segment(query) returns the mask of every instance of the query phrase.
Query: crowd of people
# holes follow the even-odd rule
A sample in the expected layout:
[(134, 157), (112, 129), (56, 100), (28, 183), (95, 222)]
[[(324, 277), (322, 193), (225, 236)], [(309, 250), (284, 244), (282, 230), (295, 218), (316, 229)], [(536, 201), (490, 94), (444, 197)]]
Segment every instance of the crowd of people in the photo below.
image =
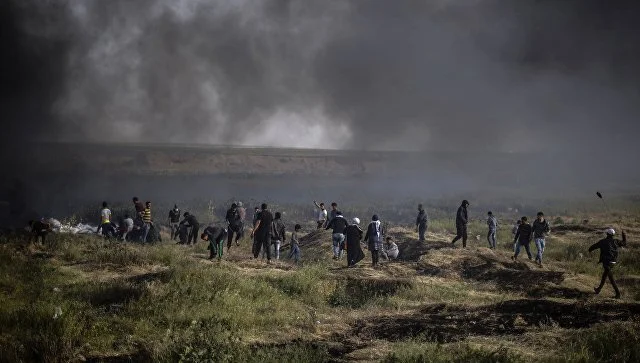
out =
[[(299, 223), (295, 225), (287, 245), (287, 229), (280, 212), (271, 213), (266, 203), (254, 208), (251, 227), (246, 226), (247, 211), (241, 202), (234, 202), (226, 212), (224, 226), (207, 226), (200, 235), (200, 224), (195, 216), (188, 212), (182, 213), (176, 204), (168, 213), (167, 223), (171, 240), (186, 246), (195, 244), (198, 236), (208, 243), (209, 259), (222, 259), (225, 241), (227, 251), (240, 243), (249, 228), (252, 242), (252, 257), (256, 259), (262, 256), (270, 264), (272, 259), (279, 260), (281, 249), (286, 246), (291, 247), (288, 257), (298, 264), (301, 258), (300, 235), (302, 227)], [(400, 249), (392, 237), (387, 235), (379, 216), (374, 214), (365, 229), (361, 228), (361, 221), (357, 217), (347, 220), (335, 202), (331, 203), (331, 211), (326, 211), (324, 203), (314, 202), (317, 212), (316, 229), (331, 230), (333, 260), (341, 260), (346, 251), (347, 267), (353, 267), (365, 258), (363, 244), (370, 251), (373, 268), (379, 267), (380, 259), (391, 261), (400, 257)], [(137, 198), (132, 198), (134, 219), (126, 212), (117, 224), (112, 223), (112, 213), (107, 202), (103, 202), (100, 214), (100, 222), (96, 233), (101, 233), (105, 238), (150, 243), (161, 241), (160, 231), (153, 218), (151, 201), (143, 203)], [(513, 238), (513, 258), (516, 262), (522, 249), (526, 251), (529, 260), (534, 260), (530, 245), (534, 241), (536, 249), (535, 263), (542, 267), (546, 238), (551, 230), (543, 212), (539, 212), (531, 225), (525, 215), (517, 221), (512, 230)], [(600, 285), (593, 290), (598, 294), (608, 278), (619, 298), (620, 294), (611, 271), (617, 262), (618, 248), (626, 245), (626, 235), (622, 230), (622, 240), (615, 239), (615, 230), (608, 228), (606, 232), (606, 237), (589, 248), (589, 252), (598, 249), (604, 269)], [(469, 201), (463, 200), (456, 213), (455, 223), (456, 235), (451, 242), (452, 247), (461, 239), (463, 248), (467, 248), (469, 219), (468, 214)], [(490, 210), (486, 216), (488, 248), (495, 249), (497, 245), (498, 219)], [(424, 207), (420, 203), (415, 223), (419, 242), (425, 242), (429, 219)], [(44, 221), (30, 221), (30, 226), (35, 240), (40, 239), (44, 242), (50, 227)]]

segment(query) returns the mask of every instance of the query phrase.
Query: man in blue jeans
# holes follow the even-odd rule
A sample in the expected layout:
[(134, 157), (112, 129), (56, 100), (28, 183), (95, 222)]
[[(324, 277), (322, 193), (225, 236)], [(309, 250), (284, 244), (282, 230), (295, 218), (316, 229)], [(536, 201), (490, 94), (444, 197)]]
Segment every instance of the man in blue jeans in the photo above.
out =
[(334, 254), (333, 258), (334, 260), (339, 259), (344, 248), (345, 234), (344, 236), (345, 229), (349, 224), (340, 211), (336, 211), (336, 215), (335, 218), (331, 219), (326, 228), (327, 230), (332, 229), (333, 253)]
[(534, 237), (535, 244), (537, 249), (537, 255), (535, 260), (541, 268), (542, 266), (542, 258), (545, 247), (545, 237), (550, 231), (550, 227), (547, 221), (545, 220), (543, 212), (537, 212), (537, 218), (532, 225), (532, 229)]

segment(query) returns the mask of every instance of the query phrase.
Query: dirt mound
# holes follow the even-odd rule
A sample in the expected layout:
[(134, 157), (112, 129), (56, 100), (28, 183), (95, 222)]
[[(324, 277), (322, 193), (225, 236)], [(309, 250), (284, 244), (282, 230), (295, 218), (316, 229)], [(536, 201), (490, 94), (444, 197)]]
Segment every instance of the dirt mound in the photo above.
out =
[(311, 232), (300, 238), (299, 243), (301, 247), (318, 247), (324, 244), (330, 243), (332, 241), (331, 232), (323, 229), (315, 230)]
[(464, 278), (480, 281), (490, 281), (494, 282), (501, 288), (509, 290), (522, 290), (532, 286), (539, 286), (547, 283), (560, 284), (564, 279), (564, 272), (556, 271), (536, 270), (532, 270), (524, 263), (515, 263), (506, 264), (486, 259), (483, 264), (475, 264), (470, 261), (465, 261), (461, 273)]
[(502, 303), (473, 308), (463, 306), (429, 305), (413, 315), (381, 317), (355, 321), (351, 334), (362, 339), (382, 339), (392, 341), (401, 341), (409, 338), (442, 343), (459, 341), (472, 336), (521, 335), (530, 329), (544, 325), (553, 325), (569, 329), (585, 328), (600, 322), (632, 320), (640, 311), (640, 304), (596, 304), (588, 305), (576, 303), (568, 304), (545, 300), (532, 300), (524, 299), (508, 301)]

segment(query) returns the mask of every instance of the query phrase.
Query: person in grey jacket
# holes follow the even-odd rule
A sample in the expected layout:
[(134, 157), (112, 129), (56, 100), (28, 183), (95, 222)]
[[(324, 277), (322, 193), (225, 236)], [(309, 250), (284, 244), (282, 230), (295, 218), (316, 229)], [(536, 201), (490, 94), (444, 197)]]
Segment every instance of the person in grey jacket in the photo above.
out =
[(466, 248), (468, 236), (467, 231), (468, 218), (468, 214), (467, 207), (469, 206), (469, 202), (467, 200), (463, 200), (460, 206), (457, 211), (456, 218), (456, 230), (457, 232), (456, 237), (452, 240), (451, 244), (453, 245), (460, 239), (462, 239), (463, 247)]
[(427, 229), (428, 220), (428, 216), (425, 210), (424, 209), (422, 204), (418, 204), (418, 210), (419, 212), (416, 219), (416, 227), (418, 231), (419, 235), (419, 239), (420, 243), (425, 241), (425, 236)]
[(488, 214), (487, 224), (488, 226), (488, 232), (487, 239), (489, 243), (489, 247), (492, 249), (496, 249), (496, 237), (497, 229), (498, 225), (497, 220), (491, 211), (489, 211)]

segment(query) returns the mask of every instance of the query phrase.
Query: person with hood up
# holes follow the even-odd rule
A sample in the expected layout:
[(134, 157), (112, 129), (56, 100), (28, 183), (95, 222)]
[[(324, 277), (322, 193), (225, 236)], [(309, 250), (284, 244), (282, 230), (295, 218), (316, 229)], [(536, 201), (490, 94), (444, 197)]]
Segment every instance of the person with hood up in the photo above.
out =
[(428, 217), (427, 213), (424, 209), (422, 204), (418, 204), (418, 212), (419, 210), (416, 220), (416, 227), (419, 234), (419, 241), (424, 243), (425, 239), (425, 235), (427, 231)]
[(231, 246), (234, 239), (234, 233), (236, 245), (239, 245), (238, 241), (240, 237), (241, 231), (241, 218), (238, 212), (236, 203), (232, 203), (231, 207), (227, 210), (225, 218), (227, 225), (228, 236), (227, 239), (227, 250), (229, 250)]
[(177, 206), (177, 204), (175, 204), (173, 208), (169, 211), (168, 220), (170, 227), (171, 232), (170, 237), (171, 239), (175, 241), (178, 236), (178, 234), (179, 230), (178, 230), (180, 219), (180, 210)]
[(531, 226), (528, 222), (526, 215), (521, 218), (521, 223), (518, 228), (518, 229), (514, 238), (514, 242), (516, 245), (514, 256), (511, 258), (515, 261), (519, 255), (521, 247), (524, 247), (527, 253), (529, 260), (533, 258), (530, 249), (530, 243), (533, 235)]
[(467, 232), (468, 216), (468, 209), (469, 203), (467, 200), (463, 200), (460, 206), (457, 211), (456, 216), (456, 230), (457, 232), (456, 237), (452, 240), (451, 244), (454, 245), (457, 240), (462, 239), (463, 244), (463, 248), (466, 248), (468, 236)]
[(360, 261), (365, 257), (364, 253), (361, 248), (360, 243), (363, 237), (363, 230), (359, 227), (360, 219), (356, 217), (352, 219), (352, 224), (346, 227), (344, 233), (345, 233), (347, 257), (348, 267), (353, 267)]
[(273, 255), (277, 261), (279, 260), (280, 254), (280, 248), (282, 244), (286, 242), (286, 228), (284, 224), (281, 219), (282, 215), (280, 212), (275, 212), (274, 219), (272, 223), (271, 240), (271, 245), (273, 245), (274, 251)]
[(224, 228), (216, 226), (208, 226), (203, 232), (200, 236), (202, 240), (209, 242), (208, 250), (210, 251), (209, 259), (212, 260), (217, 256), (218, 260), (222, 259), (223, 254), (223, 250), (224, 242), (227, 236), (227, 232)]
[(614, 279), (612, 271), (617, 262), (618, 252), (618, 248), (626, 246), (627, 242), (624, 230), (622, 230), (622, 240), (614, 239), (615, 231), (612, 227), (605, 231), (606, 237), (593, 245), (589, 249), (589, 253), (600, 248), (600, 257), (598, 263), (602, 263), (604, 269), (603, 272), (600, 284), (598, 287), (594, 288), (595, 294), (599, 294), (605, 283), (607, 278), (608, 278), (616, 294), (614, 298), (619, 299), (621, 296), (619, 289)]
[(373, 215), (372, 220), (368, 226), (366, 234), (364, 240), (364, 242), (368, 243), (368, 247), (371, 252), (372, 256), (372, 265), (374, 268), (378, 266), (379, 260), (379, 254), (383, 247), (383, 237), (384, 233), (382, 225), (377, 215)]
[(344, 234), (345, 229), (348, 225), (347, 220), (343, 216), (341, 211), (336, 211), (336, 216), (326, 225), (326, 230), (332, 229), (333, 257), (334, 260), (341, 258), (342, 252), (344, 248), (345, 235)]
[(491, 211), (489, 211), (487, 220), (488, 230), (487, 241), (488, 239), (489, 246), (492, 250), (496, 248), (496, 237), (498, 225), (497, 219), (496, 218)]

